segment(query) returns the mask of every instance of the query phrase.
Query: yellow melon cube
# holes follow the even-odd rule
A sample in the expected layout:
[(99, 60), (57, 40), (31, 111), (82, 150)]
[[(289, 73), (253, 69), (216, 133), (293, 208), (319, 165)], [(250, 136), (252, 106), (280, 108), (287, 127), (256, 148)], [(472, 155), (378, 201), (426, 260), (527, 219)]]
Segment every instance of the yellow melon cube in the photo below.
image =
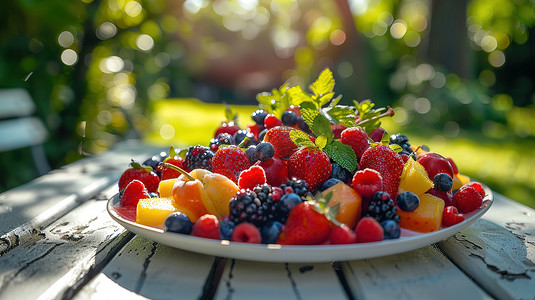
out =
[(173, 187), (176, 180), (176, 178), (171, 178), (173, 179), (168, 179), (160, 181), (158, 188), (158, 192), (160, 197), (173, 198)]
[(398, 208), (398, 213), (401, 217), (400, 226), (403, 228), (422, 233), (436, 231), (440, 229), (442, 222), (442, 216), (445, 204), (443, 200), (431, 194), (424, 194), (419, 196), (420, 202), (419, 206), (413, 212), (407, 212)]
[(424, 167), (419, 163), (413, 159), (409, 159), (405, 164), (402, 173), (399, 187), (400, 191), (408, 191), (413, 193), (419, 196), (423, 194), (427, 191), (434, 186), (433, 181), (429, 178), (427, 173)]
[(460, 188), (465, 184), (469, 182), (470, 182), (470, 177), (459, 173), (455, 175), (454, 174), (453, 182), (453, 186), (452, 190), (456, 190)]
[(154, 198), (140, 199), (137, 205), (136, 216), (136, 223), (148, 226), (159, 226), (163, 224), (167, 216), (172, 213), (178, 210), (174, 200), (170, 198), (165, 198), (161, 197), (159, 198)]

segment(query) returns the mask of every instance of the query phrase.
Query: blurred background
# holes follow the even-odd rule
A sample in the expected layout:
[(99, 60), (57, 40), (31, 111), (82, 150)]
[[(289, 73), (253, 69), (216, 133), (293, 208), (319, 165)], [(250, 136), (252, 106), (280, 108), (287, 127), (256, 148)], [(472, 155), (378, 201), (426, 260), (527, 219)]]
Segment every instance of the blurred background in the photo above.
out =
[[(432, 150), (454, 158), (462, 172), (519, 202), (535, 207), (535, 39), (535, 2), (531, 0), (468, 0), (450, 1), (428, 0), (192, 0), (181, 1), (150, 0), (15, 0), (4, 3), (0, 18), (0, 89), (22, 88), (28, 91), (36, 107), (35, 114), (43, 123), (48, 133), (42, 147), (50, 167), (57, 168), (87, 156), (104, 151), (124, 139), (138, 138), (165, 146), (191, 140), (191, 131), (172, 125), (174, 121), (193, 127), (215, 128), (224, 118), (224, 103), (236, 105), (242, 127), (250, 121), (249, 113), (255, 109), (257, 93), (277, 88), (286, 82), (307, 87), (326, 66), (332, 70), (336, 81), (335, 93), (342, 96), (342, 104), (371, 99), (379, 107), (389, 105), (396, 108), (396, 116), (384, 126), (391, 133), (405, 133), (413, 145), (427, 144)], [(40, 175), (32, 161), (32, 151), (28, 147), (0, 153), (0, 192), (29, 181)], [(184, 111), (193, 111), (205, 118), (190, 120)]]

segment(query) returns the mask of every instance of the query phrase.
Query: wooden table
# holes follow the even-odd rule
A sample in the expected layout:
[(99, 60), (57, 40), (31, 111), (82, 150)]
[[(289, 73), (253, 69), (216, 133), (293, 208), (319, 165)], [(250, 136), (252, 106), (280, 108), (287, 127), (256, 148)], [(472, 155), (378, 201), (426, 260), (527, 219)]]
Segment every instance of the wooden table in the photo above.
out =
[(159, 244), (129, 232), (112, 220), (106, 211), (107, 200), (118, 191), (116, 182), (132, 158), (141, 162), (162, 149), (132, 142), (122, 144), (108, 152), (81, 160), (0, 195), (0, 299), (43, 299), (58, 298), (91, 299), (212, 299), (257, 299), (261, 298), (296, 299), (489, 299), (535, 299), (535, 211), (498, 194), (494, 194), (495, 202), (489, 211), (473, 225), (442, 242), (409, 252), (379, 258), (327, 263), (266, 263), (209, 256), (185, 251)]

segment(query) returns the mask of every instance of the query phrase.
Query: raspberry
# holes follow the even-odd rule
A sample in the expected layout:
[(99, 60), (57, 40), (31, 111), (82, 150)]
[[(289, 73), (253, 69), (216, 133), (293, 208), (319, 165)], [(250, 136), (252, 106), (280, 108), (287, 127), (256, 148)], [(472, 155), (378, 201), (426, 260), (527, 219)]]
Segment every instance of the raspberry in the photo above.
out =
[(253, 189), (257, 185), (262, 185), (266, 183), (266, 175), (263, 169), (259, 166), (253, 166), (248, 169), (241, 172), (238, 179), (238, 186), (242, 189)]
[(330, 244), (349, 244), (356, 243), (357, 241), (357, 237), (355, 232), (345, 224), (341, 224), (340, 226), (335, 226), (331, 229), (329, 241), (330, 241)]
[(476, 182), (468, 182), (470, 183), (466, 183), (465, 185), (474, 187), (479, 193), (482, 197), (483, 199), (486, 195), (486, 194), (484, 190), (482, 185), (480, 183)]
[(384, 230), (378, 221), (373, 218), (369, 217), (364, 217), (359, 220), (356, 226), (355, 230), (357, 243), (373, 242), (380, 241), (384, 240)]
[(383, 186), (382, 182), (382, 178), (379, 172), (373, 169), (366, 169), (357, 171), (353, 176), (352, 183), (353, 187), (358, 194), (363, 197), (370, 198), (378, 191), (382, 190)]
[(453, 197), (457, 208), (459, 212), (463, 213), (467, 213), (472, 211), (478, 208), (482, 205), (482, 198), (480, 193), (472, 186), (468, 185), (464, 185), (457, 191)]
[(183, 161), (183, 166), (188, 172), (198, 168), (205, 169), (212, 171), (212, 160), (214, 153), (207, 147), (202, 146), (198, 145), (196, 146), (190, 146), (186, 155)]
[(136, 206), (140, 199), (145, 199), (150, 197), (149, 193), (142, 182), (138, 180), (132, 180), (126, 187), (120, 199), (121, 206)]
[(252, 224), (247, 222), (243, 222), (235, 226), (231, 236), (231, 241), (241, 242), (248, 243), (261, 243), (261, 236), (260, 232), (258, 228)]
[(219, 222), (216, 216), (209, 214), (205, 214), (198, 219), (193, 225), (191, 235), (199, 237), (207, 238), (212, 239), (220, 239), (220, 229)]
[(360, 159), (365, 150), (369, 148), (368, 136), (362, 128), (358, 127), (351, 127), (346, 129), (341, 132), (341, 142), (345, 144), (350, 145), (354, 151), (358, 159)]
[(456, 207), (452, 206), (448, 206), (444, 209), (442, 217), (442, 225), (448, 227), (456, 224), (461, 222), (465, 220), (465, 218), (461, 213), (460, 215)]

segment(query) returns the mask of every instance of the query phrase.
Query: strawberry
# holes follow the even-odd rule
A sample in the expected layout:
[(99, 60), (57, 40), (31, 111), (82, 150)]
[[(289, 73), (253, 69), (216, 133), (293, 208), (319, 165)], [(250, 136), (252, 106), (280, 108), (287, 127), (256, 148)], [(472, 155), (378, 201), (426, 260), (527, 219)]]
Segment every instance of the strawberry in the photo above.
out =
[(341, 142), (345, 144), (350, 145), (354, 151), (359, 160), (366, 149), (367, 150), (369, 147), (368, 135), (366, 133), (361, 127), (350, 127), (341, 132)]
[(264, 120), (264, 124), (265, 128), (269, 129), (274, 128), (274, 127), (283, 125), (282, 121), (274, 115), (272, 114), (268, 114), (265, 118)]
[(340, 139), (341, 137), (341, 133), (347, 128), (345, 125), (341, 124), (331, 124), (331, 129), (334, 135), (335, 140), (336, 139)]
[(296, 177), (305, 181), (309, 184), (310, 190), (313, 190), (329, 178), (332, 169), (329, 157), (324, 151), (314, 146), (310, 146), (308, 147), (302, 147), (290, 156), (287, 163), (288, 167), (288, 173), (290, 178)]
[(452, 226), (465, 220), (465, 217), (461, 214), (459, 214), (457, 208), (453, 206), (448, 206), (444, 209), (442, 217), (442, 225), (447, 227)]
[(134, 179), (127, 186), (124, 190), (120, 199), (121, 206), (131, 206), (136, 207), (140, 199), (145, 199), (150, 197), (149, 193), (142, 182), (138, 180)]
[(246, 243), (261, 243), (261, 236), (259, 228), (251, 223), (243, 222), (237, 225), (236, 225), (232, 233), (231, 237), (231, 241), (241, 242)]
[(234, 145), (231, 145), (227, 147), (219, 148), (212, 159), (212, 166), (213, 172), (218, 173), (224, 175), (236, 183), (238, 182), (238, 178), (240, 173), (244, 170), (246, 170), (251, 167), (251, 163), (246, 153), (238, 147)]
[(193, 225), (191, 235), (199, 237), (207, 238), (212, 239), (220, 239), (220, 228), (219, 221), (215, 215), (209, 214), (205, 214), (198, 219)]
[(280, 158), (284, 158), (289, 156), (296, 151), (299, 147), (291, 140), (289, 132), (297, 129), (291, 127), (285, 126), (277, 126), (268, 130), (264, 137), (264, 141), (270, 143), (274, 146), (275, 150), (275, 156)]
[(400, 177), (402, 173), (404, 165), (402, 158), (389, 147), (381, 144), (377, 145), (378, 146), (368, 148), (363, 154), (361, 158), (360, 165), (360, 169), (370, 168), (379, 172), (383, 180), (383, 190), (390, 194), (392, 199), (396, 199), (398, 193), (398, 189), (400, 181)]
[(356, 192), (361, 196), (367, 198), (371, 198), (375, 192), (379, 191), (383, 189), (383, 181), (381, 176), (379, 172), (373, 169), (366, 169), (357, 171), (354, 175), (352, 181), (352, 185)]
[(266, 183), (266, 174), (263, 168), (257, 165), (253, 165), (248, 169), (241, 172), (238, 179), (238, 185), (240, 189), (253, 189), (257, 185), (261, 185)]
[(345, 224), (341, 224), (340, 226), (333, 226), (330, 233), (329, 240), (330, 244), (349, 244), (356, 243), (357, 239), (355, 232)]
[(477, 189), (472, 186), (465, 184), (457, 191), (453, 197), (454, 198), (454, 202), (459, 212), (463, 213), (467, 213), (472, 211), (480, 207), (481, 207), (483, 198)]
[[(171, 146), (169, 152), (169, 157), (165, 158), (163, 161), (164, 163), (168, 163), (176, 166), (180, 168), (184, 168), (182, 163), (183, 159), (179, 156), (177, 154), (174, 148), (174, 147)], [(171, 168), (163, 168), (161, 171), (161, 180), (171, 179), (174, 178), (178, 178), (181, 174), (177, 171)]]
[(381, 241), (384, 239), (384, 229), (376, 219), (372, 217), (362, 217), (357, 224), (355, 230), (357, 242), (358, 243), (372, 242)]
[(222, 122), (221, 124), (216, 130), (214, 134), (214, 137), (218, 137), (220, 133), (227, 133), (231, 135), (232, 136), (238, 131), (242, 129), (233, 121), (229, 121), (227, 122)]
[(149, 192), (157, 192), (158, 187), (160, 180), (157, 174), (153, 171), (152, 167), (142, 165), (132, 160), (130, 166), (121, 176), (118, 183), (120, 191), (126, 188), (126, 187), (131, 181), (136, 179), (142, 182), (145, 186)]
[(286, 223), (284, 225), (277, 241), (278, 244), (287, 245), (311, 245), (323, 243), (328, 237), (331, 229), (330, 222), (325, 215), (315, 210), (313, 202), (305, 201), (297, 205), (291, 210)]

